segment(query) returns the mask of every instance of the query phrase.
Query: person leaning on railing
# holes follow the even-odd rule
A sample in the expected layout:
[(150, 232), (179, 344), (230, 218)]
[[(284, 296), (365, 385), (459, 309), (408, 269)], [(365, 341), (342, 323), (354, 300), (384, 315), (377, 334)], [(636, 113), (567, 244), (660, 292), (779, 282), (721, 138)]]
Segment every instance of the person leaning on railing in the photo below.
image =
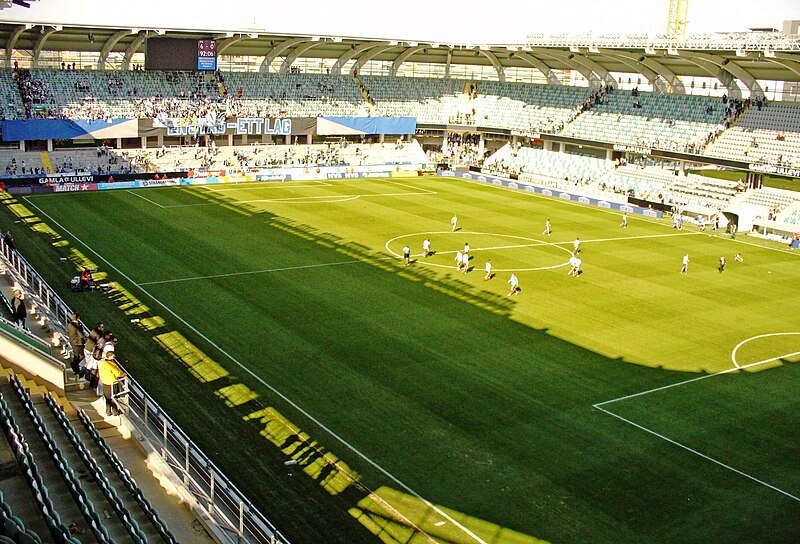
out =
[(113, 397), (113, 384), (120, 379), (125, 377), (125, 373), (120, 370), (115, 361), (115, 351), (112, 345), (107, 345), (105, 349), (99, 365), (99, 373), (106, 405), (106, 416), (119, 415), (119, 407)]
[(73, 357), (71, 367), (74, 373), (78, 374), (80, 366), (80, 363), (84, 356), (84, 347), (86, 339), (83, 330), (83, 326), (77, 313), (73, 313), (70, 322), (67, 326), (67, 332), (70, 345), (73, 351)]

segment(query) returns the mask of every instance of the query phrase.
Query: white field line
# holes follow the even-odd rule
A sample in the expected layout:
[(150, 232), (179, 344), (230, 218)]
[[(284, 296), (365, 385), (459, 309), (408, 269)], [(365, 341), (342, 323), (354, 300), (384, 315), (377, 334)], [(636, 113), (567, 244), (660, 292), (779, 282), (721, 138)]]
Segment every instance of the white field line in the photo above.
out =
[[(316, 199), (325, 200), (325, 202), (343, 202), (365, 197), (382, 197), (435, 195), (437, 192), (407, 184), (388, 180), (383, 183), (390, 183), (402, 187), (411, 189), (416, 192), (398, 193), (387, 193), (344, 195), (327, 195), (279, 198), (271, 199), (259, 199), (237, 200), (233, 203), (250, 203), (296, 201), (302, 203), (307, 200), (312, 201)], [(208, 185), (199, 187), (208, 187), (207, 191), (215, 193), (265, 189), (280, 189), (330, 187), (336, 184), (324, 181), (315, 181), (311, 180), (305, 185), (287, 185), (282, 183), (273, 185), (231, 187), (222, 189), (213, 188)], [(175, 208), (224, 205), (226, 203), (200, 203), (196, 204), (161, 206), (163, 208)]]
[(781, 359), (794, 356), (800, 354), (800, 352), (792, 352), (794, 353), (785, 354), (740, 366), (737, 366), (714, 373), (705, 375), (675, 383), (624, 396), (594, 404), (593, 407), (598, 409), (602, 406), (637, 397), (642, 396), (706, 379), (725, 374), (736, 372), (769, 363)]
[[(486, 187), (492, 187), (497, 190), (503, 190), (551, 201), (556, 201), (564, 204), (593, 209), (597, 211), (611, 214), (621, 216), (621, 212), (602, 208), (590, 204), (586, 204), (570, 200), (562, 199), (555, 196), (549, 196), (517, 189), (490, 184), (483, 182), (461, 178), (455, 178), (464, 182)], [(769, 250), (800, 257), (800, 251), (773, 247), (739, 239), (733, 239), (727, 236), (717, 235), (707, 232), (698, 231), (697, 234), (706, 234), (707, 236)], [(668, 225), (660, 220), (634, 214), (630, 214), (628, 219), (631, 220), (643, 221), (667, 227)]]
[[(512, 249), (546, 246), (568, 246), (573, 244), (573, 241), (557, 242), (542, 242), (535, 243), (485, 247), (478, 247), (470, 248), (470, 251), (486, 251)], [(584, 240), (581, 240), (581, 245), (589, 243), (643, 239), (666, 237), (686, 236), (700, 233), (675, 233), (669, 234), (648, 235), (625, 237)], [(461, 250), (453, 250), (451, 251), (435, 251), (436, 254), (454, 254)], [(414, 257), (423, 255), (421, 253), (412, 255)], [(502, 237), (505, 235), (493, 235), (498, 237)]]
[(146, 201), (151, 204), (152, 204), (162, 209), (166, 207), (144, 196), (130, 190), (126, 190), (126, 192), (130, 194)]
[[(731, 358), (734, 365), (738, 368), (740, 367), (737, 360), (736, 355), (738, 351), (742, 346), (751, 341), (766, 337), (783, 336), (800, 335), (800, 332), (781, 332), (779, 333), (771, 333), (754, 336), (746, 339), (737, 344), (732, 351)], [(793, 353), (782, 357), (788, 357), (793, 356), (799, 353)]]
[[(208, 275), (145, 282), (141, 282), (137, 285), (154, 285), (220, 278), (297, 270), (354, 264), (396, 259), (400, 256), (384, 257), (359, 260), (353, 260), (286, 267)], [(530, 247), (548, 246), (569, 244), (573, 242), (554, 243), (544, 242), (539, 243), (511, 245), (480, 248), (474, 248), (473, 251), (481, 251), (511, 249)], [(627, 240), (639, 238), (647, 238), (688, 235), (693, 233), (670, 234), (615, 238), (595, 240), (589, 240), (585, 242), (595, 242), (621, 240)], [(436, 254), (454, 254), (458, 251), (437, 251)], [(412, 257), (421, 257), (421, 253), (412, 255)]]
[[(744, 472), (663, 435), (602, 407), (605, 405), (645, 395), (710, 378), (769, 363), (781, 359), (799, 355), (800, 351), (770, 358), (760, 361), (728, 369), (715, 373), (698, 377), (668, 385), (594, 404), (592, 407), (646, 432), (729, 470), (786, 496), (800, 503), (800, 498)], [(778, 334), (800, 334), (800, 333), (778, 333), (764, 336), (772, 336)], [(741, 342), (736, 348), (740, 346), (745, 342)]]
[(408, 493), (415, 497), (432, 510), (454, 525), (479, 544), (489, 544), (440, 508), (433, 504), (375, 462), (332, 430), (247, 367), (225, 350), (144, 288), (135, 282), (126, 274), (41, 209), (25, 197), (26, 201), (88, 251), (96, 256), (157, 304), (192, 331), (207, 342), (254, 379), (290, 405), (301, 414), (320, 428), (324, 430), (332, 437)]
[(267, 189), (311, 188), (322, 187), (329, 187), (333, 185), (329, 182), (321, 181), (310, 180), (303, 182), (283, 182), (279, 181), (269, 182), (249, 182), (238, 184), (233, 187), (218, 188), (214, 184), (198, 185), (193, 187), (203, 189), (207, 192), (213, 192), (217, 193)]
[(178, 208), (198, 207), (213, 206), (232, 205), (249, 203), (270, 202), (299, 201), (307, 201), (315, 199), (326, 199), (340, 201), (341, 199), (352, 200), (360, 197), (362, 195), (322, 195), (320, 196), (308, 196), (290, 197), (267, 199), (256, 199), (240, 200), (217, 202), (211, 202), (192, 204), (171, 205), (163, 207), (171, 209)]
[(156, 281), (144, 282), (140, 282), (138, 286), (164, 284), (228, 277), (240, 276), (267, 273), (307, 269), (355, 264), (386, 260), (396, 260), (398, 257), (384, 257), (380, 258), (363, 259), (324, 263), (277, 268), (257, 270), (210, 275), (189, 277)]
[(603, 408), (595, 404), (595, 408), (624, 422), (674, 445), (722, 467), (775, 491), (800, 503), (800, 498), (792, 494), (729, 465), (700, 452), (643, 426), (619, 415)]
[(427, 194), (438, 194), (438, 192), (408, 184), (389, 180), (385, 181), (399, 186), (409, 188), (421, 192), (427, 192)]
[(425, 192), (408, 192), (404, 193), (386, 193), (368, 194), (346, 195), (329, 195), (309, 196), (291, 197), (267, 199), (259, 199), (237, 200), (229, 202), (200, 203), (196, 204), (172, 205), (162, 207), (166, 209), (193, 207), (233, 205), (251, 203), (288, 202), (305, 203), (314, 203), (305, 201), (340, 202), (354, 200), (359, 198), (374, 197), (429, 196), (437, 193)]

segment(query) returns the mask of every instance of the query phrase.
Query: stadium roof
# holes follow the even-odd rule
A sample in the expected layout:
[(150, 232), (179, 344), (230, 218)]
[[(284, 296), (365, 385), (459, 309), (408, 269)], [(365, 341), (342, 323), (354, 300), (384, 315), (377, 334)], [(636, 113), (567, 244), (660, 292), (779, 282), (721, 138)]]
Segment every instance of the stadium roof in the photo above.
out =
[(89, 51), (100, 53), (100, 68), (111, 52), (124, 52), (127, 60), (136, 52), (143, 51), (146, 36), (164, 35), (174, 37), (215, 38), (218, 42), (218, 55), (261, 56), (269, 61), (262, 69), (277, 58), (286, 58), (283, 70), (298, 58), (337, 59), (332, 73), (336, 73), (349, 61), (356, 60), (356, 68), (371, 60), (393, 62), (394, 71), (405, 62), (417, 62), (492, 66), (502, 78), (502, 69), (510, 67), (536, 68), (555, 84), (554, 70), (576, 70), (592, 81), (613, 81), (609, 73), (637, 73), (651, 81), (663, 80), (680, 92), (680, 84), (676, 76), (715, 77), (727, 85), (734, 77), (752, 89), (756, 80), (800, 82), (800, 37), (776, 33), (739, 33), (707, 35), (676, 39), (665, 36), (630, 35), (624, 36), (553, 36), (531, 35), (525, 44), (502, 44), (428, 43), (370, 39), (354, 37), (280, 34), (266, 34), (245, 30), (236, 31), (192, 30), (173, 28), (138, 28), (0, 23), (0, 41), (5, 49), (5, 65), (9, 66), (13, 49), (32, 50), (34, 67), (41, 51)]

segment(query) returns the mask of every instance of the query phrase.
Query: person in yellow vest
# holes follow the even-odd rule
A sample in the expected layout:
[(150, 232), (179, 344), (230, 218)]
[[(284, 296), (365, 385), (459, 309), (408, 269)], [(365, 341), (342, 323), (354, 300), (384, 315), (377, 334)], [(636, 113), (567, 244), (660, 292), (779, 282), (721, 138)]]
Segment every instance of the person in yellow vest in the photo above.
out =
[(125, 373), (120, 370), (115, 361), (115, 352), (112, 346), (107, 346), (112, 349), (105, 349), (99, 367), (99, 375), (103, 390), (103, 395), (105, 399), (107, 416), (115, 415), (119, 415), (119, 407), (113, 397), (113, 384), (118, 380), (125, 376)]

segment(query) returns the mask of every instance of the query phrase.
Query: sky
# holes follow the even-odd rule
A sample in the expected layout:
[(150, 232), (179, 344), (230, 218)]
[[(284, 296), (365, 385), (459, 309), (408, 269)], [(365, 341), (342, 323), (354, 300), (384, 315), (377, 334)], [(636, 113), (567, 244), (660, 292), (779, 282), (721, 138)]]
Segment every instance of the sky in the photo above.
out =
[[(248, 30), (267, 33), (377, 38), (465, 44), (501, 44), (524, 43), (528, 34), (662, 34), (666, 32), (669, 0), (403, 0), (399, 2), (367, 0), (278, 0), (35, 0), (29, 9), (16, 6), (0, 11), (0, 21), (147, 28), (171, 28), (207, 30)], [(796, 0), (770, 0), (758, 2), (751, 0), (690, 0), (688, 34), (700, 34), (727, 31), (744, 31), (752, 27), (772, 27), (780, 29), (785, 19), (800, 19), (800, 2)]]

